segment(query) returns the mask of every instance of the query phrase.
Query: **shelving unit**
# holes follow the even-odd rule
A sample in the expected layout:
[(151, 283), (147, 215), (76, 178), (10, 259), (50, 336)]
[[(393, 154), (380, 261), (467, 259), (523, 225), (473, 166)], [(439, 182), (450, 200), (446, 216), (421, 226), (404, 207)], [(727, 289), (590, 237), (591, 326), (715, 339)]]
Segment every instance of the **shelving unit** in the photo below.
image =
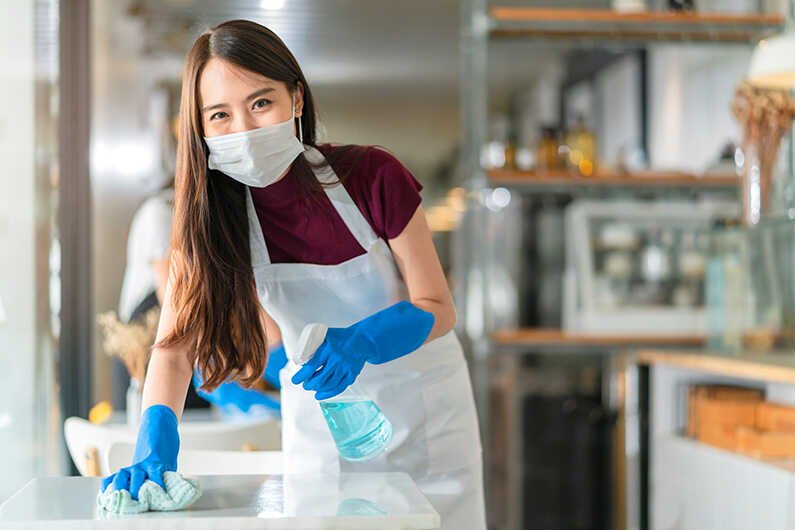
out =
[[(489, 242), (502, 236), (489, 221), (491, 204), (486, 199), (495, 187), (504, 187), (525, 197), (559, 194), (611, 197), (630, 195), (647, 198), (659, 196), (674, 197), (701, 195), (739, 197), (739, 178), (733, 174), (698, 175), (666, 171), (646, 171), (630, 174), (599, 169), (596, 176), (584, 178), (565, 171), (484, 170), (480, 164), (480, 148), (487, 142), (488, 118), (488, 62), (490, 41), (525, 41), (530, 45), (539, 41), (565, 42), (581, 48), (602, 45), (611, 49), (637, 50), (646, 44), (694, 42), (725, 46), (749, 46), (780, 31), (786, 22), (780, 14), (636, 12), (584, 9), (554, 9), (488, 6), (488, 0), (464, 0), (462, 4), (461, 47), (462, 53), (461, 112), (462, 142), (459, 166), (470, 203), (459, 230), (454, 236), (453, 278), (459, 303), (458, 319), (464, 330), (462, 341), (471, 360), (487, 462), (495, 456), (489, 454), (489, 395), (491, 354), (508, 350), (515, 361), (528, 352), (565, 353), (584, 351), (603, 353), (603, 407), (614, 407), (611, 397), (620, 393), (618, 387), (623, 377), (616, 353), (643, 346), (664, 350), (680, 347), (696, 350), (704, 345), (704, 336), (605, 336), (589, 334), (571, 334), (559, 329), (494, 329), (487, 314), (483, 313), (483, 301), (489, 299), (491, 261), (495, 258)], [(615, 477), (613, 507), (612, 528), (623, 528), (634, 525), (646, 528), (647, 521), (640, 521), (646, 508), (633, 489), (625, 489), (624, 480), (633, 480), (622, 459), (625, 447), (615, 446)], [(511, 498), (503, 501), (509, 513), (501, 514), (506, 528), (521, 528), (523, 497), (521, 471), (517, 470), (509, 491)], [(617, 433), (626, 431), (623, 409), (618, 409)], [(509, 445), (517, 449), (520, 440), (513, 440)]]
[[(795, 459), (768, 459), (718, 448), (684, 436), (688, 419), (687, 390), (691, 385), (708, 383), (735, 385), (763, 390), (767, 401), (788, 404), (795, 382), (795, 351), (776, 351), (763, 354), (746, 351), (728, 353), (685, 350), (663, 351), (655, 348), (640, 351), (631, 356), (625, 391), (628, 428), (623, 435), (628, 452), (628, 467), (647, 471), (636, 474), (634, 489), (645, 490), (651, 500), (648, 513), (651, 528), (708, 528), (743, 529), (747, 528), (790, 529), (795, 511)], [(640, 437), (629, 426), (642, 427)], [(641, 464), (646, 457), (646, 467)]]

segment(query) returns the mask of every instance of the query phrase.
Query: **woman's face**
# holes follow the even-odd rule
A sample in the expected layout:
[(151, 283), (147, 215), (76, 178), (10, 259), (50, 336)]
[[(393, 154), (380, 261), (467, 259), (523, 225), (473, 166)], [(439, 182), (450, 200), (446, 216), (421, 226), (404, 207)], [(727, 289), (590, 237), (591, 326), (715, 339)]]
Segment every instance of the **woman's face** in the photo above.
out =
[[(199, 81), (199, 105), (204, 131), (204, 136), (211, 137), (251, 130), (287, 121), (291, 118), (293, 101), (285, 83), (271, 79), (215, 57), (209, 60), (202, 71)], [(299, 84), (295, 94), (295, 117), (301, 116), (303, 104), (302, 94), (304, 88)]]

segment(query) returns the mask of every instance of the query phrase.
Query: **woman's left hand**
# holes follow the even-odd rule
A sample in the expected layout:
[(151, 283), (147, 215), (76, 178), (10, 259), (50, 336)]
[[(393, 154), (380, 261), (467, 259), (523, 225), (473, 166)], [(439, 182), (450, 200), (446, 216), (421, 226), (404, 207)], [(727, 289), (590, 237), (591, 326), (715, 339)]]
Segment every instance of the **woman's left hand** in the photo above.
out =
[(407, 301), (402, 301), (384, 309), (346, 328), (329, 328), (323, 341), (314, 354), (291, 379), (293, 384), (302, 384), (306, 390), (316, 391), (316, 399), (320, 400), (329, 398), (339, 394), (355, 381), (366, 362), (381, 364), (413, 352), (423, 344), (429, 335), (434, 323), (434, 315), (421, 309)]
[(326, 333), (326, 337), (310, 360), (306, 362), (291, 380), (294, 384), (302, 384), (306, 390), (316, 392), (315, 398), (319, 400), (330, 398), (344, 391), (348, 386), (354, 382), (363, 368), (370, 347), (359, 333), (358, 335), (353, 326), (345, 328), (329, 328)]

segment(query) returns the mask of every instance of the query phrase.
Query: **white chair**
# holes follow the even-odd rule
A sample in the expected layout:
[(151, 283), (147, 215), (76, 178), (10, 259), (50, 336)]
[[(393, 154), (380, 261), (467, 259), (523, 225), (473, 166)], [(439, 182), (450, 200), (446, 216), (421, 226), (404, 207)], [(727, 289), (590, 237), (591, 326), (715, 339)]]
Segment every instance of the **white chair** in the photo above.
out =
[[(280, 420), (267, 419), (242, 422), (218, 421), (184, 421), (179, 424), (180, 448), (190, 450), (238, 451), (244, 450), (273, 451), (281, 449), (281, 432)], [(65, 439), (71, 456), (81, 474), (91, 476), (105, 476), (114, 471), (107, 467), (107, 453), (114, 442), (125, 442), (134, 445), (137, 437), (137, 429), (130, 429), (125, 423), (109, 423), (97, 425), (77, 416), (65, 419), (64, 426)]]
[[(232, 451), (179, 449), (177, 469), (181, 473), (187, 475), (236, 475), (259, 474), (281, 474), (283, 469), (283, 453), (279, 451)], [(130, 465), (134, 451), (134, 444), (122, 442), (115, 442), (109, 447), (105, 464), (111, 473)]]
[(103, 458), (112, 443), (121, 438), (128, 438), (128, 434), (117, 429), (111, 429), (102, 425), (97, 425), (79, 417), (69, 417), (64, 422), (64, 434), (67, 447), (78, 471), (84, 476), (91, 476), (108, 475), (107, 469), (102, 468)]

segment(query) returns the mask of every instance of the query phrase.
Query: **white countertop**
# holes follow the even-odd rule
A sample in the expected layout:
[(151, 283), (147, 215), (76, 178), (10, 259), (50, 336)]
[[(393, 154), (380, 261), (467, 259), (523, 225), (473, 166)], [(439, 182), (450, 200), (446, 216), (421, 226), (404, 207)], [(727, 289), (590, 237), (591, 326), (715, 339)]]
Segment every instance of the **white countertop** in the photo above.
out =
[(198, 476), (202, 489), (202, 496), (188, 509), (176, 512), (148, 512), (143, 514), (122, 516), (108, 513), (97, 507), (95, 499), (102, 479), (98, 477), (43, 477), (34, 479), (0, 506), (0, 528), (45, 528), (49, 530), (76, 529), (183, 529), (198, 530), (222, 528), (249, 529), (439, 529), (439, 516), (408, 475), (403, 473), (344, 473), (340, 475), (216, 475)]

